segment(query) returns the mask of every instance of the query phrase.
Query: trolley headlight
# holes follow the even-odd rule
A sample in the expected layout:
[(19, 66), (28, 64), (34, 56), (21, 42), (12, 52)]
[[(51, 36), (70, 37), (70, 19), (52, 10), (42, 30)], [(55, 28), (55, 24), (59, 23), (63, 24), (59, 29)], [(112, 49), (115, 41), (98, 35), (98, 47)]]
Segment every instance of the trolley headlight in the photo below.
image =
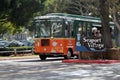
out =
[(45, 51), (48, 49), (44, 48), (44, 52)]
[(62, 42), (61, 44), (60, 42), (60, 46), (63, 46)]
[(56, 46), (57, 44), (57, 42), (53, 42), (52, 45), (52, 46)]

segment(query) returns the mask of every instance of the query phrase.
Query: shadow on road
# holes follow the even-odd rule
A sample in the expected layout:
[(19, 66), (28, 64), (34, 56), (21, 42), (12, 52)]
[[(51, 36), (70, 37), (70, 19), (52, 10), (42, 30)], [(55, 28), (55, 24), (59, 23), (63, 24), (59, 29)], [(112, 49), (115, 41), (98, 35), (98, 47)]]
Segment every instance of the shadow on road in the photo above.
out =
[(53, 61), (57, 61), (64, 60), (64, 58), (49, 58), (45, 60), (38, 60), (40, 59), (36, 60), (38, 59), (32, 59), (26, 60), (16, 61), (19, 62), (46, 62)]

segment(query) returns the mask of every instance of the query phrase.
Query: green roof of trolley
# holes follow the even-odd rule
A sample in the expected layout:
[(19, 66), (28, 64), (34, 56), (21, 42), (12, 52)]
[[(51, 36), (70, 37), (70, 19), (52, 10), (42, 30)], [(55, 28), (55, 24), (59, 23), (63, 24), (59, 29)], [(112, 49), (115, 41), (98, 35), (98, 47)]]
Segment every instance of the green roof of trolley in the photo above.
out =
[[(38, 16), (34, 18), (37, 19), (42, 19), (55, 18), (60, 18), (68, 20), (78, 20), (87, 22), (100, 23), (101, 23), (101, 19), (96, 17), (84, 16), (71, 14), (63, 13), (49, 13), (49, 14), (42, 16)], [(110, 22), (110, 25), (114, 25), (114, 23), (112, 22)]]

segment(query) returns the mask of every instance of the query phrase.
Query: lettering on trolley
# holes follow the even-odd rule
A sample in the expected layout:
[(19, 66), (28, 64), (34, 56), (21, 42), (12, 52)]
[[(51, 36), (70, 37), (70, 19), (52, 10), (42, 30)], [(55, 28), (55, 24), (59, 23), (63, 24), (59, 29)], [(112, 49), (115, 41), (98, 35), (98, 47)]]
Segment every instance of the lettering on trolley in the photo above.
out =
[(51, 28), (52, 32), (52, 34), (55, 33), (57, 33), (61, 31), (62, 29), (62, 24), (60, 23), (53, 23)]

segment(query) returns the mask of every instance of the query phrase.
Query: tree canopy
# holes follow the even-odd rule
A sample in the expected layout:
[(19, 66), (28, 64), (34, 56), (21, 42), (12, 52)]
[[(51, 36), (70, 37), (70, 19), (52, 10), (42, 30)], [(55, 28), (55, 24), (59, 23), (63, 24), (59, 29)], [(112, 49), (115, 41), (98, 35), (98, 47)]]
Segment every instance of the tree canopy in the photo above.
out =
[(42, 11), (44, 6), (43, 4), (45, 0), (0, 0), (0, 25), (1, 31), (0, 29), (0, 34), (3, 34), (9, 30), (11, 33), (11, 31), (16, 32), (14, 31), (18, 30), (18, 27), (20, 30), (20, 26), (24, 26), (28, 25), (29, 21), (33, 18), (34, 15), (36, 15)]

